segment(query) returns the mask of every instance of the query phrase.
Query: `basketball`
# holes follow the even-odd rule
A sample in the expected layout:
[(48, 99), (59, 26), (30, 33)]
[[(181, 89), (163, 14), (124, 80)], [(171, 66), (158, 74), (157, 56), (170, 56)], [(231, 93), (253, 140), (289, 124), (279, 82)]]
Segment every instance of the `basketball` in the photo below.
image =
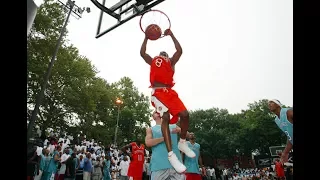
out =
[(145, 31), (145, 33), (148, 39), (152, 40), (156, 40), (160, 38), (162, 33), (162, 32), (161, 28), (157, 25), (155, 24), (151, 24), (148, 26), (147, 27)]

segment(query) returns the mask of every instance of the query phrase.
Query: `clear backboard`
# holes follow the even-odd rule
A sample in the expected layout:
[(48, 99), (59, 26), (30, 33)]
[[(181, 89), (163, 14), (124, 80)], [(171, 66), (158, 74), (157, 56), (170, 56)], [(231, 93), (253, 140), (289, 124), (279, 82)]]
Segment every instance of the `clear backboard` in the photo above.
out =
[(285, 147), (286, 146), (271, 146), (270, 148), (269, 146), (270, 154), (272, 157), (279, 157), (279, 154), (281, 154)]
[[(101, 10), (98, 20), (98, 25), (97, 29), (96, 38), (98, 38), (113, 30), (137, 16), (141, 15), (152, 8), (166, 0), (110, 0), (91, 0), (91, 1), (95, 6)], [(108, 28), (102, 28), (102, 22), (104, 22), (107, 17), (108, 21)]]

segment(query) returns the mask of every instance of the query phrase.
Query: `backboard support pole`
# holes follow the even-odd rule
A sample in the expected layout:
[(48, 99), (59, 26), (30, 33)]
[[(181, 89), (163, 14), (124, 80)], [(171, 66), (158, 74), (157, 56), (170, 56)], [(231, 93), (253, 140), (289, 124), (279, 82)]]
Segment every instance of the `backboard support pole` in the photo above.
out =
[(34, 1), (32, 0), (27, 0), (27, 36), (30, 32), (30, 30), (32, 26), (37, 13), (37, 8), (38, 8)]
[[(103, 17), (103, 13), (104, 13), (101, 9), (100, 14), (99, 21), (98, 22), (97, 33), (95, 34), (99, 34), (100, 32), (102, 21)], [(102, 3), (103, 6), (105, 6), (105, 4), (106, 0), (103, 0)]]
[(136, 17), (136, 15), (132, 15), (127, 18), (123, 20), (122, 20), (115, 25), (108, 29), (104, 31), (99, 34), (96, 35), (96, 38), (99, 38), (105, 34), (113, 30), (123, 24), (135, 17)]
[(92, 3), (96, 5), (99, 9), (108, 14), (116, 19), (120, 19), (119, 18), (120, 15), (116, 13), (115, 13), (111, 10), (107, 8), (103, 5), (101, 4), (96, 0), (91, 0)]

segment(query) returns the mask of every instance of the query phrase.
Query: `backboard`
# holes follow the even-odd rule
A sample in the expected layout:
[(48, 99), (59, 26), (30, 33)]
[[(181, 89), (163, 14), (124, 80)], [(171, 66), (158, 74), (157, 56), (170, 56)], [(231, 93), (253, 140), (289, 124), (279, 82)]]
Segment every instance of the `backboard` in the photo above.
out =
[(270, 154), (272, 157), (279, 157), (279, 154), (282, 153), (283, 149), (284, 151), (285, 146), (271, 146), (270, 148), (269, 146)]
[[(101, 10), (99, 17), (98, 25), (97, 29), (96, 38), (99, 38), (109, 32), (113, 30), (137, 16), (141, 15), (152, 8), (153, 7), (166, 0), (91, 0), (91, 1), (95, 6)], [(108, 16), (107, 19), (111, 17), (110, 21), (114, 20), (114, 24), (110, 26), (106, 29), (101, 28), (102, 22), (105, 17)]]
[(262, 159), (259, 159), (257, 160), (257, 164), (255, 164), (259, 167), (270, 167), (272, 163), (272, 159), (270, 158), (266, 158)]

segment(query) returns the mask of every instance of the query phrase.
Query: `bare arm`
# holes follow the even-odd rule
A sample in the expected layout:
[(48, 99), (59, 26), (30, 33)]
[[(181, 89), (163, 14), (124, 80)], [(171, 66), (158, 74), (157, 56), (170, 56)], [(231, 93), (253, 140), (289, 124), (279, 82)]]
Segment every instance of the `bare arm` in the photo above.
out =
[[(181, 132), (181, 128), (178, 126), (176, 126), (176, 128), (172, 130), (171, 134), (172, 133), (180, 133)], [(185, 137), (189, 138), (190, 133), (188, 132), (187, 131), (187, 136)]]
[(182, 163), (184, 164), (185, 155), (182, 151), (181, 153)]
[(287, 118), (293, 125), (293, 110), (291, 109), (287, 111)]
[(199, 155), (199, 160), (198, 158), (199, 164), (201, 168), (204, 167), (201, 155), (201, 152)]
[(59, 161), (60, 159), (58, 154), (57, 153), (54, 157), (55, 162), (56, 161)]
[(287, 140), (287, 143), (285, 148), (283, 152), (283, 153), (287, 154), (291, 151), (293, 146), (289, 140)]
[[(41, 167), (39, 165), (42, 158), (41, 154), (40, 156), (38, 156), (38, 158), (37, 158), (37, 163), (38, 165), (36, 167), (37, 168), (37, 172), (39, 172), (40, 169), (39, 169)], [(37, 174), (39, 174), (37, 173)]]
[(36, 160), (35, 162), (34, 160), (37, 155), (36, 154), (36, 150), (33, 155), (27, 162), (28, 163), (32, 164), (36, 164)]
[(78, 157), (77, 159), (77, 163), (78, 161), (76, 169), (78, 169), (80, 165), (80, 161)]
[(126, 152), (126, 150), (130, 148), (130, 150), (132, 146), (130, 145), (132, 144), (128, 144), (123, 147), (121, 149), (122, 152)]
[(174, 43), (176, 50), (176, 51), (171, 58), (172, 64), (175, 65), (179, 60), (182, 54), (182, 48), (180, 44), (173, 34), (171, 33), (170, 35)]
[(70, 171), (69, 160), (66, 166), (66, 174), (69, 175), (70, 175)]
[(140, 54), (143, 59), (144, 59), (147, 64), (151, 65), (152, 60), (151, 56), (146, 53), (146, 47), (148, 39), (146, 36), (143, 42), (140, 50)]
[(199, 153), (199, 157), (198, 161), (200, 166), (202, 170), (203, 171), (201, 171), (203, 176), (206, 176), (206, 170), (203, 164), (202, 157), (201, 158), (201, 153)]
[(163, 137), (159, 138), (153, 138), (152, 136), (152, 132), (151, 128), (147, 128), (146, 131), (145, 143), (147, 147), (151, 147), (156, 145), (164, 141), (164, 138)]
[[(289, 140), (288, 138), (286, 148), (284, 149), (284, 153), (288, 154), (291, 150), (292, 149), (292, 145), (290, 141)], [(287, 111), (287, 118), (293, 125), (293, 110), (291, 109)]]

